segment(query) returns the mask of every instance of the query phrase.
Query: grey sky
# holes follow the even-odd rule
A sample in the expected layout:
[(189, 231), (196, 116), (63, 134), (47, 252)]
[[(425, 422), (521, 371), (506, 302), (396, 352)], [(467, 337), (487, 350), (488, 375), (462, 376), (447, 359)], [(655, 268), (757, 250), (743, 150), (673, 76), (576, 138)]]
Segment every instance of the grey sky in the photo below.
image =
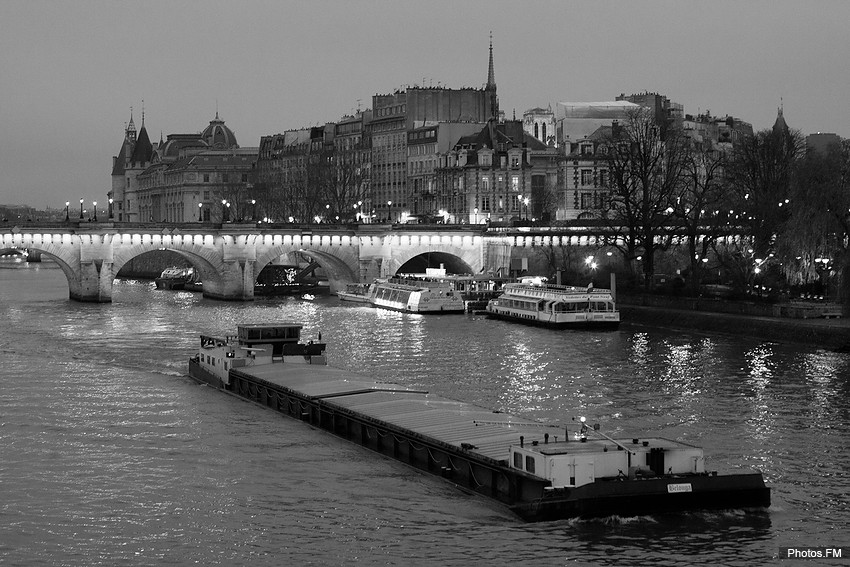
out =
[(339, 119), (342, 115), (371, 105), (371, 96), (414, 84), (481, 87), (486, 80), (489, 32), (493, 31), (495, 70), (500, 106), (508, 114), (563, 101), (611, 100), (619, 94), (655, 90), (684, 105), (687, 114), (708, 110), (717, 115), (731, 114), (752, 123), (756, 130), (772, 126), (781, 97), (787, 123), (805, 134), (820, 131), (850, 137), (848, 56), (850, 52), (850, 1), (602, 1), (598, 0), (510, 1), (228, 1), (78, 1), (2, 0), (0, 12), (0, 203), (62, 208), (65, 201), (104, 201), (110, 188), (111, 157), (118, 152), (132, 105), (137, 128), (141, 123), (141, 99), (145, 106), (145, 124), (153, 142), (170, 133), (200, 132), (216, 114), (216, 107), (243, 147), (258, 145), (260, 136)]

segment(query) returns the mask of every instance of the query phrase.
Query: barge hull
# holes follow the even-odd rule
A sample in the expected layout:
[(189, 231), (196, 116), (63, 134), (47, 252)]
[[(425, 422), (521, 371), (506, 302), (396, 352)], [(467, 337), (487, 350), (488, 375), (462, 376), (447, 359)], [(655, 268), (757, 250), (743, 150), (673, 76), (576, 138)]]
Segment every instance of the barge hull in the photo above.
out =
[[(665, 477), (635, 481), (603, 480), (574, 489), (547, 490), (547, 495), (538, 501), (519, 504), (511, 507), (521, 517), (531, 520), (555, 520), (567, 517), (584, 517), (631, 516), (675, 512), (685, 510), (715, 510), (765, 508), (770, 506), (770, 489), (766, 487), (761, 474), (752, 473), (719, 476), (701, 475), (669, 478)], [(680, 491), (676, 488), (686, 486), (688, 491)]]
[[(485, 456), (485, 450), (470, 443), (454, 443), (432, 436), (436, 423), (425, 418), (420, 408), (448, 404), (462, 404), (465, 420), (470, 421), (472, 417), (487, 418), (470, 411), (471, 406), (400, 386), (358, 381), (358, 377), (337, 369), (324, 371), (327, 375), (318, 379), (314, 374), (325, 367), (289, 363), (270, 365), (279, 369), (273, 373), (266, 367), (232, 369), (226, 385), (191, 358), (190, 375), (197, 380), (325, 430), (347, 440), (426, 472), (446, 479), (463, 489), (504, 503), (519, 516), (528, 521), (547, 521), (567, 518), (618, 515), (643, 515), (661, 512), (700, 509), (748, 508), (769, 506), (770, 495), (760, 474), (717, 476), (705, 474), (651, 478), (634, 481), (601, 480), (575, 488), (553, 489), (548, 480), (508, 466), (507, 459)], [(485, 442), (491, 430), (485, 425), (477, 424), (472, 428), (480, 433), (481, 443)], [(461, 431), (461, 419), (454, 424), (438, 424)], [(423, 425), (417, 427), (405, 424), (417, 420)], [(472, 440), (467, 428), (461, 438)], [(384, 408), (383, 414), (374, 408)], [(281, 372), (289, 374), (281, 379)]]

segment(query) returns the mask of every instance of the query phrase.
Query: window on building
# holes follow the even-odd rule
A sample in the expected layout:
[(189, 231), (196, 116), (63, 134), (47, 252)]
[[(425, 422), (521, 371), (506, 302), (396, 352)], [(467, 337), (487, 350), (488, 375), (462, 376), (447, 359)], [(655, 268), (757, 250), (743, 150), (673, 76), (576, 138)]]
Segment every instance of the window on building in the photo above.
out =
[(481, 210), (484, 212), (489, 212), (490, 210), (490, 198), (489, 196), (485, 196), (481, 198)]
[(481, 185), (483, 190), (488, 192), (490, 187), (489, 182), (489, 177), (485, 176), (483, 176), (481, 180)]
[(521, 469), (522, 469), (523, 461), (523, 457), (521, 453), (515, 452), (513, 455), (513, 462), (514, 468)]
[(593, 180), (593, 171), (589, 169), (582, 169), (581, 172), (581, 184), (584, 186), (591, 185)]
[(530, 456), (526, 456), (525, 463), (526, 465), (525, 470), (530, 473), (535, 473), (535, 461), (534, 457)]
[(602, 187), (607, 187), (608, 185), (608, 171), (606, 170), (600, 170), (599, 173), (599, 185)]
[(205, 183), (209, 183), (210, 179), (210, 175), (205, 173), (203, 176), (203, 180)]
[(593, 208), (593, 193), (587, 192), (585, 193), (581, 193), (580, 197), (581, 201), (581, 209), (588, 209)]

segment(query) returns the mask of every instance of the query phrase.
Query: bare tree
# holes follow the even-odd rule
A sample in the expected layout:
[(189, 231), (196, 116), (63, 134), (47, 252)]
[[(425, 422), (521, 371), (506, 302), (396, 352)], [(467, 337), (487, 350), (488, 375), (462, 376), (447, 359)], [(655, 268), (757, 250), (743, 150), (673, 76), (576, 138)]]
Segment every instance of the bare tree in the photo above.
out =
[(735, 220), (734, 209), (730, 209), (725, 181), (723, 174), (726, 158), (725, 154), (715, 149), (695, 143), (685, 144), (682, 165), (682, 190), (674, 209), (674, 221), (683, 232), (686, 240), (690, 266), (690, 284), (692, 293), (698, 293), (702, 273), (709, 251), (716, 240), (727, 233), (731, 222)]
[(789, 201), (791, 177), (795, 161), (801, 152), (804, 142), (798, 132), (780, 129), (761, 131), (745, 139), (734, 146), (726, 169), (735, 210), (741, 211), (742, 226), (752, 238), (756, 257), (767, 258), (772, 251), (777, 236), (782, 230), (790, 215)]
[(669, 227), (676, 203), (681, 194), (685, 141), (680, 129), (667, 122), (658, 123), (651, 109), (640, 108), (630, 111), (624, 124), (615, 126), (608, 141), (607, 161), (610, 183), (609, 201), (603, 208), (603, 217), (616, 238), (610, 243), (619, 249), (628, 265), (640, 258), (643, 268), (643, 282), (646, 289), (651, 288), (656, 252), (666, 248), (670, 241)]

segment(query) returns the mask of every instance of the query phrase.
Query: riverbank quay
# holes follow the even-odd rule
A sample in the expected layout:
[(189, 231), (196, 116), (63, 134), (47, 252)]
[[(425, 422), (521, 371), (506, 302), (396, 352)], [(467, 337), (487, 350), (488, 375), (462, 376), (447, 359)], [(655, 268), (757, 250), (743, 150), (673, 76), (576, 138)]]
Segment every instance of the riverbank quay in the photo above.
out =
[(650, 305), (641, 304), (639, 296), (619, 298), (618, 305), (621, 315), (621, 321), (625, 324), (637, 324), (748, 336), (770, 341), (801, 343), (841, 352), (850, 352), (850, 318), (844, 317), (797, 318), (785, 317), (776, 317), (724, 312), (702, 311), (661, 306), (657, 299)]

